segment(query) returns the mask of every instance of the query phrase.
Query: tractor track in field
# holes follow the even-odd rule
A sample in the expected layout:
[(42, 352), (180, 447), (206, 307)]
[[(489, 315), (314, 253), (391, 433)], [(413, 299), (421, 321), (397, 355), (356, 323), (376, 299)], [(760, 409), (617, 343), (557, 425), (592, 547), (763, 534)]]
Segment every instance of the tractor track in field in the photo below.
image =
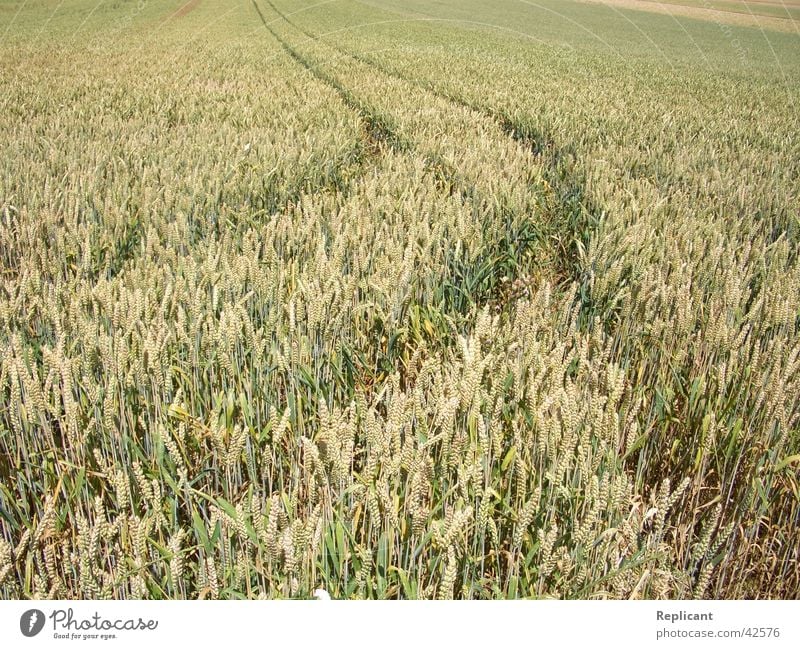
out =
[(543, 175), (557, 197), (559, 222), (566, 220), (575, 236), (568, 249), (566, 262), (559, 270), (561, 274), (574, 275), (574, 268), (567, 267), (576, 263), (579, 250), (588, 246), (590, 233), (602, 217), (602, 210), (588, 195), (585, 178), (573, 169), (570, 160), (576, 153), (569, 148), (557, 145), (554, 139), (542, 131), (511, 116), (504, 111), (498, 111), (469, 101), (462, 97), (445, 91), (431, 83), (426, 83), (399, 73), (370, 58), (334, 47), (338, 51), (382, 73), (426, 91), (459, 107), (465, 108), (494, 120), (505, 135), (529, 150), (542, 165)]
[[(395, 153), (410, 153), (418, 149), (414, 143), (395, 130), (391, 118), (377, 110), (362, 100), (333, 76), (327, 73), (293, 47), (271, 27), (258, 6), (256, 0), (251, 0), (263, 25), (280, 44), (287, 54), (317, 79), (331, 88), (337, 93), (344, 105), (356, 113), (362, 123), (368, 149), (373, 157), (378, 157), (385, 146)], [(451, 164), (436, 155), (416, 151), (424, 157), (427, 167), (440, 181), (442, 185), (449, 187), (451, 193), (458, 191), (465, 197), (475, 197), (478, 193), (476, 187), (458, 174)], [(290, 25), (305, 35), (309, 35), (304, 30), (288, 19), (270, 0), (265, 0), (271, 9)]]
[[(367, 141), (367, 149), (377, 156), (382, 146), (387, 145), (391, 149), (397, 151), (406, 151), (412, 145), (399, 136), (385, 118), (369, 108), (359, 101), (355, 95), (341, 85), (337, 80), (326, 73), (295, 49), (272, 28), (264, 16), (256, 0), (251, 0), (263, 25), (279, 43), (289, 56), (320, 81), (334, 90), (346, 106), (357, 113), (362, 123)], [(269, 6), (285, 20), (285, 16), (275, 8), (273, 4), (268, 1)]]
[(577, 264), (579, 252), (588, 246), (590, 236), (602, 217), (603, 211), (588, 195), (585, 178), (575, 171), (569, 161), (576, 153), (569, 148), (557, 145), (555, 141), (544, 132), (518, 120), (505, 112), (471, 102), (463, 97), (445, 91), (433, 84), (420, 81), (389, 68), (372, 59), (326, 41), (289, 18), (269, 0), (265, 0), (277, 15), (312, 41), (321, 42), (342, 55), (364, 64), (380, 73), (432, 94), (454, 105), (492, 119), (506, 136), (528, 149), (542, 164), (543, 175), (557, 197), (556, 220), (560, 223), (567, 223), (574, 238), (564, 247), (565, 255), (559, 264), (558, 275), (570, 279), (581, 279)]
[[(251, 0), (263, 25), (289, 56), (317, 79), (335, 91), (345, 106), (354, 111), (364, 125), (365, 136), (372, 149), (371, 156), (373, 160), (389, 151), (406, 155), (414, 155), (423, 159), (427, 172), (434, 178), (440, 191), (460, 196), (463, 201), (474, 201), (476, 205), (492, 205), (492, 197), (482, 192), (475, 182), (463, 176), (453, 164), (445, 159), (437, 152), (422, 149), (405, 135), (396, 131), (391, 118), (361, 99), (338, 79), (301, 53), (271, 27), (256, 0)], [(490, 277), (487, 284), (474, 294), (460, 284), (470, 274), (469, 269), (457, 268), (451, 288), (452, 295), (444, 302), (450, 306), (444, 308), (448, 313), (465, 315), (463, 306), (456, 306), (458, 299), (452, 296), (469, 294), (471, 302), (478, 304), (491, 304), (497, 309), (504, 309), (512, 303), (504, 291), (502, 274)], [(524, 249), (547, 240), (545, 235), (531, 220), (530, 227), (523, 226), (513, 236), (499, 237), (486, 252), (486, 256), (494, 258), (498, 255), (498, 247), (506, 246), (519, 254)], [(306, 32), (285, 17), (270, 1), (265, 0), (272, 10), (294, 28), (308, 37)], [(480, 266), (486, 259), (471, 260), (470, 265)]]

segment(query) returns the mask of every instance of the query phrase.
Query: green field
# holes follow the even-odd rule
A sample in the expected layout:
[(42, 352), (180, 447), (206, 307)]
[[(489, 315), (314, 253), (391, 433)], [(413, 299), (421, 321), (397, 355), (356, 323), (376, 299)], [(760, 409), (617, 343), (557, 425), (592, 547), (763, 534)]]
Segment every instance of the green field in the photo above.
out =
[(569, 0), (233, 0), (0, 0), (0, 453), (0, 596), (7, 598), (308, 598), (320, 586), (336, 598), (798, 598), (800, 588), (800, 34)]

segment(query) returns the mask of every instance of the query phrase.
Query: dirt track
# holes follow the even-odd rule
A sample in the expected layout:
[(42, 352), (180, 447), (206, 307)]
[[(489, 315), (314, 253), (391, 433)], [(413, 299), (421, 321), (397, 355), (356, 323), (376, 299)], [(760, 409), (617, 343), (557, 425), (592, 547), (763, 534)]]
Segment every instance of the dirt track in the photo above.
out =
[(189, 0), (173, 13), (169, 17), (170, 20), (184, 17), (194, 10), (199, 5), (201, 0)]
[[(578, 0), (582, 2), (604, 4), (614, 7), (633, 9), (677, 16), (682, 16), (715, 22), (734, 25), (759, 27), (776, 31), (790, 32), (794, 33), (800, 30), (800, 23), (787, 18), (779, 18), (760, 15), (751, 15), (729, 11), (675, 4), (665, 0), (659, 2), (647, 0)], [(796, 6), (789, 3), (787, 6)]]

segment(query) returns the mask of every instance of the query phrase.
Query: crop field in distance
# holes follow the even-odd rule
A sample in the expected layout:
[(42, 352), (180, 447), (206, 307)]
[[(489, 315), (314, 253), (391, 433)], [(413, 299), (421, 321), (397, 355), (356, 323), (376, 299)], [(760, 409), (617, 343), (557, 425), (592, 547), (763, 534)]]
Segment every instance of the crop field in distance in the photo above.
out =
[(797, 2), (586, 0), (0, 0), (0, 598), (307, 598), (322, 587), (335, 599), (582, 599), (799, 598), (800, 578), (800, 6)]
[(673, 4), (710, 10), (714, 11), (738, 13), (750, 17), (769, 16), (796, 21), (800, 19), (800, 0), (632, 0), (636, 2), (647, 2), (665, 5)]

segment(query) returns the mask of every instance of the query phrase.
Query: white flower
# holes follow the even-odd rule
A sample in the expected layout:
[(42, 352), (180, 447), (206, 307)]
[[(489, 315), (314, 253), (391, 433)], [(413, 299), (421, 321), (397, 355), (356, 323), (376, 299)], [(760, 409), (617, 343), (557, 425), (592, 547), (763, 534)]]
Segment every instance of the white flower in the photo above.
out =
[(313, 595), (315, 599), (322, 600), (330, 600), (331, 598), (328, 592), (321, 588), (319, 588), (314, 591)]

